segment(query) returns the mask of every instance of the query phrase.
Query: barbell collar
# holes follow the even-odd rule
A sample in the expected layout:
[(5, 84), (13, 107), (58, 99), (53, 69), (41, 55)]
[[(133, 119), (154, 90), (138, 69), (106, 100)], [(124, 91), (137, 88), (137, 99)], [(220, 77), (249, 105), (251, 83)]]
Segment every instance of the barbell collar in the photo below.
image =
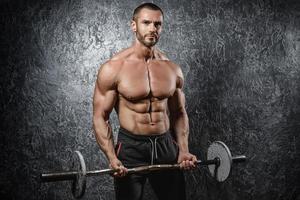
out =
[(209, 160), (205, 160), (201, 161), (203, 160), (198, 160), (197, 163), (199, 165), (214, 165), (219, 166), (220, 164), (220, 160), (217, 156), (216, 158)]
[(68, 172), (63, 172), (51, 173), (47, 173), (41, 174), (40, 179), (41, 177), (42, 182), (49, 182), (64, 181), (73, 180), (77, 177), (75, 176), (80, 172), (74, 171), (70, 171)]
[(238, 163), (245, 162), (247, 159), (248, 158), (244, 155), (240, 155), (238, 156), (233, 156), (232, 159), (233, 163)]

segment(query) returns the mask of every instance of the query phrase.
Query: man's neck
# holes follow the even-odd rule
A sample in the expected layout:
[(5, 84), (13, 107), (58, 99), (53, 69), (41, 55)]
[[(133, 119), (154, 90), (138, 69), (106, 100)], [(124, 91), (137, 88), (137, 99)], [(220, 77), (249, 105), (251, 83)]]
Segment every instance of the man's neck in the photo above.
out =
[(138, 59), (142, 59), (146, 62), (150, 61), (150, 60), (154, 59), (155, 55), (154, 53), (155, 49), (154, 46), (150, 47), (148, 47), (144, 45), (138, 41), (135, 41), (133, 45), (134, 50), (136, 55)]

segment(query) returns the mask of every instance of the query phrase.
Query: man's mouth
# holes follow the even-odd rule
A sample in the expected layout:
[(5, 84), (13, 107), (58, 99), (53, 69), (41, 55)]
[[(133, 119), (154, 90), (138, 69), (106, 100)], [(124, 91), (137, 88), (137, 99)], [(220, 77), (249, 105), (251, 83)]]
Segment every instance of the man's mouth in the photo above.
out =
[(156, 40), (158, 39), (154, 36), (146, 36), (146, 38), (149, 38), (147, 39), (153, 41)]
[(156, 35), (146, 35), (146, 37), (155, 38), (156, 38)]

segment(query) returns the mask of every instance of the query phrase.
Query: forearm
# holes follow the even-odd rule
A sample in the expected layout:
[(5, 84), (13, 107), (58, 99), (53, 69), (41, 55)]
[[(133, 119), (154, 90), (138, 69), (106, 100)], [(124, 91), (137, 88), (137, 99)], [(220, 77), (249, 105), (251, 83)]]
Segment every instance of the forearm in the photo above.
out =
[(113, 133), (110, 125), (108, 120), (106, 121), (102, 118), (97, 118), (99, 119), (94, 119), (94, 129), (96, 140), (98, 144), (101, 149), (105, 154), (108, 160), (110, 161), (114, 159), (116, 159), (116, 154), (115, 154), (113, 138)]
[(187, 114), (185, 110), (183, 110), (175, 114), (172, 119), (173, 123), (172, 124), (172, 128), (175, 134), (176, 140), (177, 143), (180, 151), (183, 152), (189, 152), (188, 143), (189, 129), (188, 118)]

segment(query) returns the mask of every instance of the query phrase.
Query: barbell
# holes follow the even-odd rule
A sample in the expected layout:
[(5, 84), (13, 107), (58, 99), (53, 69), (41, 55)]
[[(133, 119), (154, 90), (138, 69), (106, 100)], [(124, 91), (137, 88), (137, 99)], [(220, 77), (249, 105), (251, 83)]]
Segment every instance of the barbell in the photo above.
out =
[[(79, 151), (75, 151), (75, 155), (73, 163), (73, 167), (77, 171), (69, 171), (50, 173), (42, 173), (40, 177), (42, 182), (70, 181), (72, 181), (72, 193), (75, 198), (80, 198), (84, 195), (86, 187), (86, 181), (87, 177), (93, 176), (97, 176), (105, 174), (113, 174), (117, 170), (109, 169), (104, 169), (87, 171), (85, 161), (83, 156)], [(235, 156), (233, 157), (229, 149), (226, 144), (220, 141), (214, 141), (209, 147), (207, 153), (207, 160), (198, 160), (197, 163), (199, 165), (207, 165), (211, 176), (215, 178), (219, 182), (224, 182), (228, 177), (230, 173), (232, 167), (232, 163), (237, 163), (246, 161), (246, 155)], [(128, 169), (128, 174), (156, 171), (177, 169), (181, 168), (179, 164), (160, 164), (156, 165), (141, 166)]]

